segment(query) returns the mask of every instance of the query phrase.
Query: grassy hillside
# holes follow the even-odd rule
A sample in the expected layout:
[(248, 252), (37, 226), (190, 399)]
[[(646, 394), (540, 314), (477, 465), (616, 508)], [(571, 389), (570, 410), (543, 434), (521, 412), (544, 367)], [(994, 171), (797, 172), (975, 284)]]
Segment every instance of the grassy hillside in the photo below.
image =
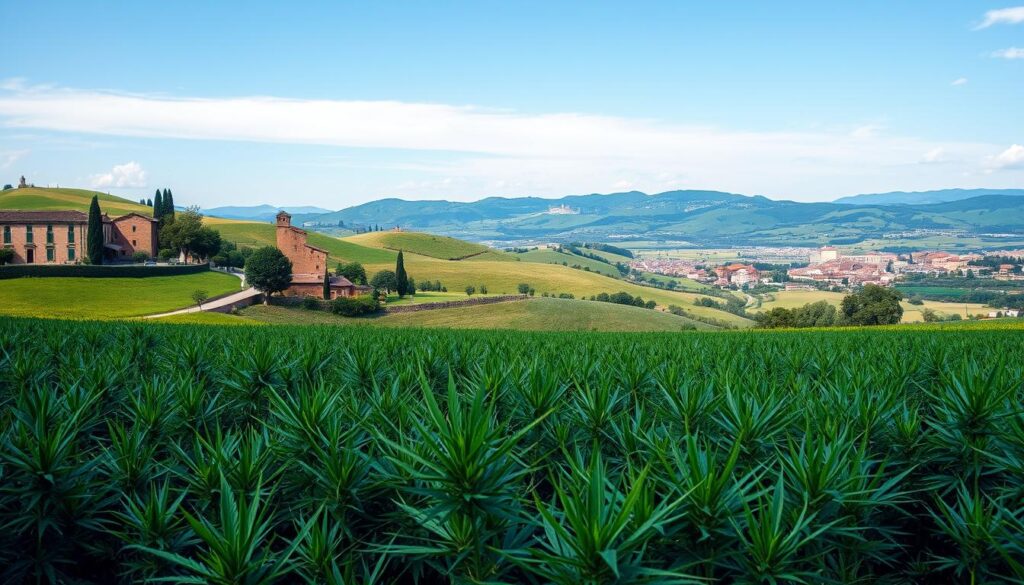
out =
[(453, 238), (425, 233), (409, 232), (372, 232), (346, 237), (346, 241), (373, 248), (382, 248), (396, 251), (403, 250), (406, 254), (411, 253), (446, 260), (459, 260), (485, 253), (492, 250), (486, 246)]
[(514, 255), (523, 261), (530, 262), (561, 265), (564, 261), (569, 266), (578, 265), (589, 268), (591, 272), (594, 272), (617, 278), (621, 277), (619, 271), (612, 265), (588, 258), (569, 253), (559, 252), (552, 249), (540, 249)]
[(322, 312), (258, 305), (243, 310), (245, 318), (269, 323), (286, 324), (303, 323), (314, 324), (363, 325), (389, 327), (415, 327), (473, 329), (511, 329), (535, 331), (608, 331), (629, 332), (652, 331), (679, 331), (696, 327), (707, 330), (707, 325), (664, 312), (598, 302), (544, 298), (531, 300), (394, 314), (373, 318), (349, 319)]
[[(512, 254), (486, 252), (464, 261), (451, 261), (414, 253), (405, 256), (405, 266), (410, 276), (417, 280), (439, 280), (452, 292), (462, 291), (468, 286), (487, 286), (489, 294), (511, 294), (516, 292), (519, 283), (526, 283), (535, 288), (538, 296), (544, 293), (570, 293), (578, 297), (623, 291), (632, 295), (655, 300), (660, 306), (679, 305), (699, 316), (718, 319), (738, 327), (750, 326), (751, 321), (713, 308), (693, 306), (693, 301), (701, 295), (693, 293), (667, 291), (617, 280), (595, 272), (587, 272), (561, 265), (516, 261)], [(340, 240), (309, 231), (309, 242), (327, 250), (330, 254), (329, 265), (347, 261), (357, 261), (364, 264), (369, 276), (381, 270), (393, 270), (397, 252), (381, 247), (388, 241), (374, 237), (389, 234), (383, 231)], [(241, 245), (272, 245), (275, 241), (275, 227), (270, 224), (213, 218), (206, 218), (207, 224), (218, 229), (225, 238)], [(429, 241), (421, 238), (416, 241), (421, 245)]]
[(138, 278), (87, 278), (79, 277), (57, 278), (21, 278), (0, 281), (0, 314), (12, 316), (81, 319), (109, 319), (133, 317), (169, 311), (193, 305), (191, 294), (198, 289), (205, 290), (211, 297), (240, 290), (240, 282), (237, 277), (216, 272), (206, 272), (192, 275)]
[[(990, 309), (983, 304), (973, 303), (955, 303), (931, 301), (925, 301), (923, 305), (912, 305), (905, 301), (901, 303), (904, 310), (903, 323), (919, 322), (923, 320), (922, 313), (923, 309), (931, 309), (942, 315), (948, 316), (956, 314), (965, 319), (972, 315), (986, 315)], [(806, 304), (824, 300), (834, 305), (839, 306), (845, 294), (825, 291), (785, 291), (774, 294), (772, 300), (765, 300), (758, 309), (750, 309), (750, 313), (777, 308), (794, 308), (801, 307)]]
[[(344, 240), (309, 231), (308, 242), (329, 251), (331, 266), (340, 261), (357, 261), (363, 263), (394, 263), (397, 253), (388, 250), (363, 246)], [(205, 217), (204, 223), (218, 230), (224, 238), (242, 246), (261, 247), (276, 245), (276, 228), (273, 224), (211, 217)]]
[(112, 217), (134, 212), (152, 216), (152, 208), (120, 197), (83, 189), (53, 188), (35, 188), (11, 189), (0, 193), (0, 209), (35, 210), (65, 210), (69, 209), (87, 212), (93, 196), (97, 196), (102, 210)]

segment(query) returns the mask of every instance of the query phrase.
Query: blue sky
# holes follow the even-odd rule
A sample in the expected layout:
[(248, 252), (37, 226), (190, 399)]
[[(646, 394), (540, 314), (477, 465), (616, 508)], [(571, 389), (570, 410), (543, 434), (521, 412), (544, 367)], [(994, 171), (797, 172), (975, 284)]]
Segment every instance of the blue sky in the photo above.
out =
[(802, 200), (825, 200), (852, 193), (956, 187), (1020, 187), (1024, 180), (1024, 6), (983, 2), (731, 2), (302, 3), (0, 2), (0, 180), (13, 183), (21, 173), (38, 184), (92, 187), (138, 199), (168, 185), (182, 204), (313, 204), (335, 209), (382, 197), (471, 200), (487, 196), (546, 196), (637, 189), (652, 192), (678, 188), (716, 189)]

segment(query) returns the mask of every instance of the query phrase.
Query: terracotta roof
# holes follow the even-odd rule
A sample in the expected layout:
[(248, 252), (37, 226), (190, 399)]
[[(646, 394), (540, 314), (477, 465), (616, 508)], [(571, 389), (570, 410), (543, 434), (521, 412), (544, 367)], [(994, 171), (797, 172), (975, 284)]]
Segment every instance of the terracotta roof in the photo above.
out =
[(29, 211), (7, 210), (0, 210), (0, 222), (5, 223), (44, 223), (48, 222), (59, 223), (86, 223), (88, 218), (85, 213), (78, 211)]
[(131, 212), (124, 215), (113, 219), (114, 223), (115, 222), (134, 216), (136, 216), (154, 223), (159, 221), (149, 216), (146, 216), (136, 212)]
[[(291, 282), (293, 284), (323, 284), (323, 276), (316, 274), (293, 274)], [(330, 285), (332, 288), (337, 287), (347, 287), (354, 286), (349, 280), (341, 276), (332, 276)]]
[(324, 249), (307, 243), (305, 246), (316, 251), (322, 252), (326, 254), (330, 254), (329, 253), (328, 251)]

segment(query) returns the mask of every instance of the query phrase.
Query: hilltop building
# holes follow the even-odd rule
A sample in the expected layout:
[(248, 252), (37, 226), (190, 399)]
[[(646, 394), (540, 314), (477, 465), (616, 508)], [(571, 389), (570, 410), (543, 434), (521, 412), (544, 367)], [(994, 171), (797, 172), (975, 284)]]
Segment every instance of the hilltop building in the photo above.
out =
[(718, 278), (714, 284), (721, 286), (726, 286), (730, 285), (743, 286), (752, 283), (757, 283), (760, 278), (759, 271), (752, 265), (737, 264), (736, 263), (714, 268)]
[(548, 214), (557, 215), (575, 215), (580, 213), (580, 209), (575, 209), (570, 207), (565, 204), (561, 204), (563, 205), (549, 207)]
[[(88, 232), (88, 214), (78, 211), (30, 211), (0, 210), (0, 228), (2, 235), (0, 246), (14, 250), (13, 264), (57, 264), (80, 263), (85, 255)], [(102, 215), (106, 261), (130, 260), (136, 252), (143, 252), (152, 257), (158, 252), (157, 221), (136, 212), (112, 219), (105, 214)]]
[[(283, 294), (287, 296), (308, 296), (322, 298), (325, 273), (327, 269), (328, 251), (307, 243), (308, 232), (291, 225), (291, 215), (283, 210), (276, 215), (276, 242), (279, 249), (292, 262), (292, 284)], [(332, 276), (330, 280), (330, 298), (357, 296), (360, 291), (358, 287), (342, 276)]]

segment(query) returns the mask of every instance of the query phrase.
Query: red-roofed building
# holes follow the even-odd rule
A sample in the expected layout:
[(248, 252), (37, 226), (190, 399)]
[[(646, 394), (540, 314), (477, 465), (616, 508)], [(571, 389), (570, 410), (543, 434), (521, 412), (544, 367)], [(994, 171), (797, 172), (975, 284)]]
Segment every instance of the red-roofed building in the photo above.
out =
[[(37, 211), (0, 210), (0, 231), (2, 235), (0, 246), (14, 251), (13, 264), (64, 264), (82, 262), (87, 253), (86, 248), (88, 233), (88, 215), (80, 211), (68, 210)], [(136, 213), (131, 213), (111, 220), (105, 213), (102, 217), (106, 261), (131, 260), (135, 252), (143, 252), (152, 258), (158, 251), (156, 220)]]
[[(291, 215), (281, 210), (276, 217), (276, 238), (277, 246), (292, 263), (292, 284), (283, 294), (287, 296), (310, 296), (322, 298), (323, 294), (324, 277), (327, 269), (328, 251), (307, 243), (307, 232), (291, 225)], [(359, 288), (343, 276), (330, 277), (330, 298), (357, 296)]]

